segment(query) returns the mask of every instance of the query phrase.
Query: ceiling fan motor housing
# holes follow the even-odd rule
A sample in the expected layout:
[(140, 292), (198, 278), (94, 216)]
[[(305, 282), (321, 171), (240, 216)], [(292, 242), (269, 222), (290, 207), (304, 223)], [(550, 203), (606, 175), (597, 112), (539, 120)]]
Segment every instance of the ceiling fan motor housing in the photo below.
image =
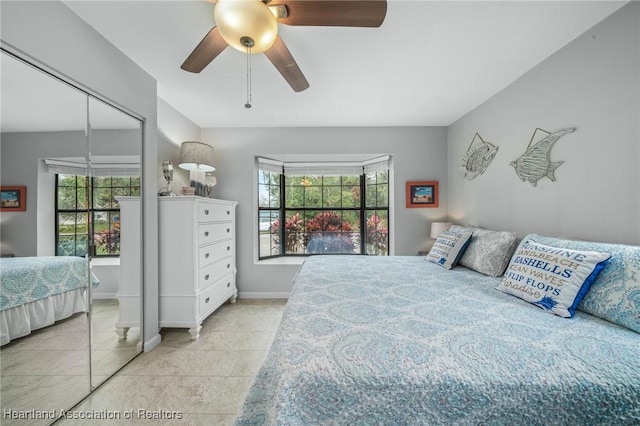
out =
[(251, 38), (247, 36), (244, 36), (240, 38), (240, 40), (241, 44), (246, 48), (253, 48), (255, 45), (255, 41)]

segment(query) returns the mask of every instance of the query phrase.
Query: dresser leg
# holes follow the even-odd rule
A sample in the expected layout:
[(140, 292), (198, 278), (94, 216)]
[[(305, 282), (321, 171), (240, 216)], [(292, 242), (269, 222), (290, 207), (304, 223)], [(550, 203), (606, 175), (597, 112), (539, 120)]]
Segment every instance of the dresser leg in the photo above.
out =
[(235, 294), (231, 296), (230, 301), (231, 305), (232, 304), (236, 303), (237, 299), (237, 293), (235, 293)]
[(118, 336), (118, 340), (121, 341), (122, 341), (126, 340), (129, 329), (129, 327), (117, 327), (115, 331)]
[(202, 327), (200, 326), (202, 325), (198, 325), (198, 326), (191, 328), (188, 330), (191, 336), (192, 341), (193, 340), (197, 340), (199, 337), (200, 331)]

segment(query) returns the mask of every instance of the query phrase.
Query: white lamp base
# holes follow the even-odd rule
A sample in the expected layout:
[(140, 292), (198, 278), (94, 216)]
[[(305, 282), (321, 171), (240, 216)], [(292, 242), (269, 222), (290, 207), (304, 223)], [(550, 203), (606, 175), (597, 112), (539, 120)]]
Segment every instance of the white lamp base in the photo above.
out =
[(206, 174), (204, 170), (200, 169), (194, 169), (190, 171), (190, 186), (195, 188), (195, 195), (202, 196), (206, 196), (206, 191), (205, 182)]

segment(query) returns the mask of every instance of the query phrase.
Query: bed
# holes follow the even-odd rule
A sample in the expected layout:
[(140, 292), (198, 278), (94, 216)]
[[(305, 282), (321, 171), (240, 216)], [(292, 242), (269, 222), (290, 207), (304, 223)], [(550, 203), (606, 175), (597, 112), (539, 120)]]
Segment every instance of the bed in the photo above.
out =
[[(355, 256), (316, 256), (308, 258), (300, 269), (270, 351), (248, 394), (236, 424), (327, 425), (335, 424), (458, 425), (640, 424), (640, 332), (578, 310), (572, 318), (562, 318), (496, 289), (503, 277), (489, 276), (461, 266), (446, 269), (419, 256), (377, 257)], [(616, 268), (629, 259), (614, 254), (610, 267)], [(635, 249), (635, 268), (640, 264), (640, 248)], [(634, 321), (640, 321), (637, 298)], [(622, 274), (609, 271), (604, 280)]]
[[(13, 339), (28, 335), (32, 331), (52, 324), (56, 321), (69, 317), (75, 313), (88, 311), (87, 293), (89, 277), (87, 266), (87, 259), (79, 257), (28, 257), (0, 258), (0, 345), (5, 345)], [(97, 278), (91, 274), (94, 287), (99, 284)]]

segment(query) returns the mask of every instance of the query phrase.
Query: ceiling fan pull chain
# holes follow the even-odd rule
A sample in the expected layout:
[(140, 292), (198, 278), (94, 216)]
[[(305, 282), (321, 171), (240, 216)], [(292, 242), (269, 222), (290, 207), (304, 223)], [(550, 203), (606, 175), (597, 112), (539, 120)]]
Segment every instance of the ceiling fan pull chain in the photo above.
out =
[(248, 109), (252, 107), (251, 103), (252, 101), (252, 97), (251, 90), (252, 92), (251, 83), (251, 46), (247, 44), (247, 101), (244, 107)]

